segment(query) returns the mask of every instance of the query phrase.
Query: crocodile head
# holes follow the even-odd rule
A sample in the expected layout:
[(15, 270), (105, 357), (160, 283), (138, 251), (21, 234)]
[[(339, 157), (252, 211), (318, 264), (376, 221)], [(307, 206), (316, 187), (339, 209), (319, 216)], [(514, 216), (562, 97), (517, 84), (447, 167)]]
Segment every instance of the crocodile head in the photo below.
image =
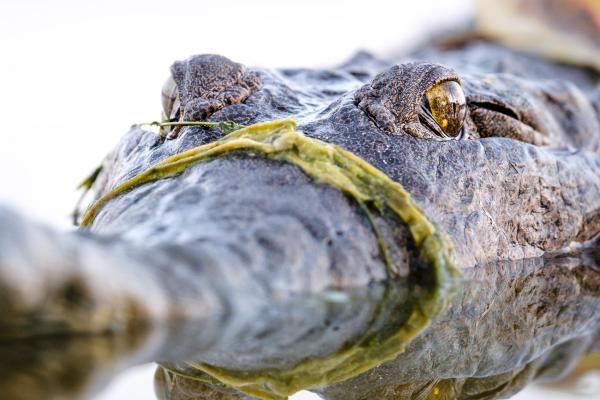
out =
[[(94, 187), (101, 205), (86, 217), (86, 229), (77, 240), (90, 241), (96, 263), (103, 248), (117, 242), (126, 260), (115, 275), (119, 285), (84, 285), (76, 299), (91, 298), (101, 307), (87, 320), (71, 310), (68, 320), (47, 330), (86, 331), (132, 322), (119, 313), (125, 297), (139, 319), (171, 321), (165, 344), (149, 358), (167, 360), (158, 375), (158, 395), (172, 400), (204, 396), (280, 398), (300, 388), (315, 388), (327, 399), (424, 398), (442, 393), (449, 398), (507, 396), (538, 376), (556, 376), (594, 346), (600, 320), (598, 309), (600, 276), (592, 258), (572, 257), (574, 251), (589, 248), (600, 229), (600, 97), (593, 72), (551, 63), (487, 42), (466, 38), (436, 43), (399, 60), (382, 60), (362, 52), (335, 69), (250, 69), (219, 55), (198, 55), (172, 65), (172, 76), (163, 89), (163, 112), (170, 122), (158, 134), (135, 126), (106, 160)], [(123, 289), (123, 269), (146, 278), (156, 298), (150, 301), (134, 290)], [(7, 336), (35, 328), (15, 318), (0, 317)], [(227, 135), (218, 127), (189, 126), (200, 121), (250, 126)], [(14, 295), (4, 295), (9, 316), (21, 312)], [(359, 190), (377, 179), (387, 182), (364, 198)], [(77, 283), (87, 282), (98, 270), (86, 268)], [(437, 237), (433, 251), (419, 237)], [(48, 302), (31, 302), (39, 316)], [(287, 143), (284, 154), (272, 149)], [(294, 119), (277, 125), (266, 121)], [(96, 243), (96, 235), (112, 237)], [(126, 294), (115, 299), (111, 290)], [(445, 269), (436, 269), (441, 258)], [(280, 136), (262, 135), (269, 130)]]
[[(591, 267), (567, 268), (548, 261), (549, 256), (591, 241), (600, 231), (600, 105), (594, 72), (553, 64), (488, 42), (465, 39), (436, 43), (402, 59), (389, 61), (361, 53), (334, 69), (250, 69), (221, 56), (199, 55), (174, 64), (163, 93), (164, 115), (174, 120), (232, 121), (243, 126), (293, 117), (304, 136), (341, 147), (368, 162), (404, 188), (429, 220), (452, 245), (451, 263), (462, 272), (465, 283), (447, 316), (441, 317), (398, 358), (346, 382), (330, 386), (331, 381), (320, 382), (326, 398), (393, 398), (454, 387), (456, 394), (489, 392), (489, 398), (517, 390), (555, 360), (551, 356), (566, 342), (578, 356), (590, 343), (599, 316), (593, 312), (598, 276)], [(311, 293), (362, 287), (389, 279), (365, 218), (352, 196), (342, 196), (319, 176), (260, 154), (239, 151), (203, 162), (161, 189), (140, 188), (115, 200), (97, 215), (91, 229), (146, 243), (205, 241), (218, 240), (233, 245), (251, 237), (269, 251), (303, 253), (302, 261), (292, 257), (296, 269), (311, 268), (310, 278), (271, 275), (275, 287), (291, 287)], [(186, 127), (165, 128), (162, 136), (139, 129), (131, 130), (106, 164), (96, 188), (100, 196), (163, 159), (219, 140), (224, 134), (218, 128)], [(420, 272), (411, 262), (416, 251), (408, 223), (394, 224), (382, 213), (383, 233), (395, 275), (408, 282)], [(217, 356), (207, 357), (212, 363), (235, 370), (286, 368), (299, 363), (298, 356), (286, 355), (284, 364), (252, 361), (226, 364)], [(577, 298), (587, 306), (564, 309)], [(171, 383), (183, 379), (165, 371)], [(518, 274), (505, 265), (518, 265)], [(270, 272), (283, 267), (269, 264)], [(440, 344), (446, 337), (455, 344)]]
[[(307, 136), (340, 146), (365, 160), (402, 185), (424, 210), (426, 214), (453, 239), (455, 265), (465, 267), (497, 260), (523, 259), (563, 248), (574, 241), (585, 242), (600, 231), (596, 198), (597, 155), (600, 150), (599, 100), (595, 74), (584, 70), (551, 64), (492, 44), (474, 40), (466, 43), (441, 43), (400, 60), (382, 61), (362, 52), (338, 68), (325, 70), (297, 69), (272, 70), (248, 69), (221, 56), (195, 56), (173, 65), (172, 74), (163, 91), (164, 112), (174, 120), (232, 121), (244, 125), (287, 118), (296, 119), (299, 130)], [(172, 129), (163, 138), (139, 129), (129, 133), (113, 154), (95, 189), (102, 194), (166, 157), (215, 141), (223, 133), (218, 129), (179, 126), (176, 139)], [(450, 135), (444, 131), (432, 96), (463, 110), (447, 118), (456, 126)]]

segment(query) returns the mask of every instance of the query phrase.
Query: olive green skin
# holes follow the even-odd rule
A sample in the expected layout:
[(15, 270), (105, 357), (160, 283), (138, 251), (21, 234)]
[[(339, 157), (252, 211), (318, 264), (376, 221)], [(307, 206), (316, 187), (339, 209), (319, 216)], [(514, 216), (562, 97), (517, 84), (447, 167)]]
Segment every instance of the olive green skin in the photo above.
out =
[[(464, 282), (446, 314), (440, 317), (397, 358), (344, 382), (314, 386), (325, 399), (417, 398), (443, 389), (448, 398), (492, 398), (516, 392), (536, 377), (558, 376), (594, 345), (600, 322), (600, 279), (593, 250), (593, 240), (600, 231), (600, 99), (593, 72), (557, 65), (490, 43), (473, 40), (434, 44), (404, 58), (387, 61), (361, 53), (337, 68), (268, 70), (242, 67), (221, 56), (201, 55), (175, 64), (173, 78), (180, 90), (180, 107), (188, 113), (203, 112), (207, 121), (233, 121), (243, 125), (283, 118), (294, 118), (305, 135), (333, 143), (357, 155), (400, 183), (453, 244), (453, 264), (462, 272)], [(39, 336), (113, 333), (112, 340), (124, 351), (96, 353), (98, 369), (89, 369), (92, 383), (117, 366), (158, 360), (169, 367), (190, 359), (234, 371), (286, 370), (309, 358), (328, 358), (367, 330), (377, 309), (387, 304), (379, 285), (386, 281), (386, 266), (369, 222), (357, 203), (334, 188), (315, 181), (293, 165), (241, 153), (194, 165), (178, 176), (140, 186), (108, 202), (87, 229), (63, 236), (30, 224), (6, 210), (0, 210), (0, 336), (7, 341), (37, 340)], [(213, 128), (185, 127), (169, 138), (134, 127), (108, 157), (94, 187), (97, 198), (163, 159), (217, 139), (223, 133)], [(422, 97), (433, 84), (448, 80), (460, 82), (468, 105), (463, 133), (452, 139), (440, 137), (423, 123)], [(405, 225), (384, 212), (377, 216), (403, 285), (408, 286), (419, 270), (410, 261), (415, 252)], [(36, 398), (13, 383), (30, 371), (18, 368), (0, 375), (9, 399)], [(164, 399), (186, 399), (194, 380), (171, 379), (168, 391), (160, 380), (156, 390)], [(68, 390), (56, 384), (46, 391), (46, 398), (83, 395), (82, 384)], [(197, 384), (198, 398), (218, 390), (205, 382)], [(218, 391), (226, 398), (245, 398), (243, 394), (229, 389)], [(204, 103), (194, 92), (220, 104), (196, 110)], [(219, 79), (221, 71), (235, 71), (237, 77)], [(334, 301), (341, 294), (357, 301)]]

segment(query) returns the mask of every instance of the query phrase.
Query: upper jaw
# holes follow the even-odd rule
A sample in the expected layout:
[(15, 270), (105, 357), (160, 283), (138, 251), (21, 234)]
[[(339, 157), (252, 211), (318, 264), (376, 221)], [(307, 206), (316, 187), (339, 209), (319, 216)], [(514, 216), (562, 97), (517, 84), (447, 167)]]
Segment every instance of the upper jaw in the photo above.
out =
[[(416, 120), (398, 125), (394, 135), (382, 129), (356, 98), (363, 84), (348, 65), (336, 71), (302, 70), (266, 71), (257, 69), (251, 72), (260, 78), (261, 86), (240, 104), (226, 106), (210, 116), (208, 120), (231, 120), (244, 124), (289, 117), (297, 119), (300, 130), (307, 135), (339, 146), (361, 157), (404, 186), (432, 219), (450, 234), (455, 244), (457, 264), (467, 266), (494, 260), (532, 257), (567, 246), (573, 240), (584, 241), (597, 233), (593, 217), (600, 207), (594, 194), (599, 192), (598, 156), (593, 152), (600, 140), (598, 122), (585, 111), (591, 106), (574, 86), (539, 83), (510, 76), (465, 74), (459, 76), (453, 71), (430, 64), (424, 69), (418, 63), (403, 66), (406, 73), (419, 75), (422, 83), (407, 101), (416, 104), (427, 86), (442, 79), (460, 79), (465, 90), (470, 109), (465, 126), (466, 139), (440, 141), (432, 131), (428, 137), (414, 138), (404, 130), (409, 125), (418, 125), (421, 130), (427, 130), (408, 109), (406, 116)], [(150, 167), (151, 162), (217, 139), (219, 133), (196, 128), (184, 128), (179, 139), (137, 150), (147, 154), (137, 158)], [(572, 101), (576, 126), (585, 127), (577, 135), (568, 139), (558, 113), (552, 114), (552, 97), (560, 88)], [(528, 134), (554, 144), (545, 146), (530, 145), (521, 140)], [(397, 86), (367, 84), (379, 91), (393, 90)], [(121, 166), (118, 171), (140, 170), (140, 166)], [(506, 132), (518, 134), (516, 138), (495, 137)], [(558, 149), (566, 144), (582, 149), (578, 151)]]
[[(390, 68), (374, 77), (375, 69), (386, 68), (384, 64), (370, 65), (368, 57), (343, 66), (338, 70), (285, 70), (279, 71), (249, 70), (248, 74), (260, 80), (260, 86), (239, 104), (227, 105), (209, 116), (208, 120), (231, 120), (244, 124), (290, 117), (298, 121), (300, 130), (307, 135), (339, 146), (361, 157), (401, 184), (454, 241), (458, 264), (468, 266), (496, 259), (526, 258), (565, 247), (573, 240), (584, 241), (597, 233), (594, 216), (600, 206), (595, 195), (600, 189), (597, 149), (600, 142), (600, 128), (591, 104), (576, 86), (521, 78), (505, 74), (478, 74), (471, 71), (463, 74), (435, 64), (420, 63), (404, 64)], [(419, 121), (418, 111), (424, 91), (433, 84), (447, 79), (460, 81), (465, 91), (470, 111), (465, 122), (464, 135), (455, 140), (443, 140)], [(196, 128), (184, 128), (179, 139), (137, 150), (144, 154), (134, 159), (150, 167), (152, 162), (215, 140), (220, 133)], [(564, 110), (555, 100), (562, 95), (572, 107)], [(119, 171), (140, 171), (140, 166), (120, 165)], [(393, 134), (382, 128), (382, 121), (390, 122), (394, 128)], [(411, 136), (411, 129), (424, 133), (418, 139)], [(572, 117), (567, 124), (561, 116), (568, 111)], [(362, 76), (356, 71), (363, 64), (366, 72)], [(132, 174), (118, 172), (124, 178)], [(581, 149), (572, 152), (564, 147)]]

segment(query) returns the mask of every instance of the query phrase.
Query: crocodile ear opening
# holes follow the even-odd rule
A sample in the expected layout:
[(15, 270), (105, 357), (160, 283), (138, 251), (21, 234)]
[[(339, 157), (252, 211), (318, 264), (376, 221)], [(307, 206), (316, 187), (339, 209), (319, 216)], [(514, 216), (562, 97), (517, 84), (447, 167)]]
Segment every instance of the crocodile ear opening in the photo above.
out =
[(539, 146), (546, 146), (550, 144), (550, 139), (547, 134), (539, 131), (533, 126), (525, 121), (509, 106), (493, 100), (479, 99), (475, 99), (468, 102), (469, 113), (478, 133), (481, 138), (492, 137), (502, 137), (517, 140), (526, 143)]

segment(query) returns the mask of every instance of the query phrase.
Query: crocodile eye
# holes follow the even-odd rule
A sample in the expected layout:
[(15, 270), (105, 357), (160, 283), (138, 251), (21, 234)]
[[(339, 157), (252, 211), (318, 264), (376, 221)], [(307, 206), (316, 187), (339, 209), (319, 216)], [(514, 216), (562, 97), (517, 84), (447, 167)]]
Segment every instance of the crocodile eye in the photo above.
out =
[(455, 137), (460, 133), (463, 126), (466, 115), (466, 99), (463, 91), (459, 83), (455, 81), (446, 81), (434, 85), (426, 91), (425, 95), (431, 115), (444, 133), (451, 137)]
[(170, 76), (163, 86), (161, 93), (162, 105), (163, 109), (164, 119), (169, 119), (172, 117), (173, 111), (178, 111), (174, 108), (177, 108), (177, 101), (178, 93), (177, 86), (173, 78)]

